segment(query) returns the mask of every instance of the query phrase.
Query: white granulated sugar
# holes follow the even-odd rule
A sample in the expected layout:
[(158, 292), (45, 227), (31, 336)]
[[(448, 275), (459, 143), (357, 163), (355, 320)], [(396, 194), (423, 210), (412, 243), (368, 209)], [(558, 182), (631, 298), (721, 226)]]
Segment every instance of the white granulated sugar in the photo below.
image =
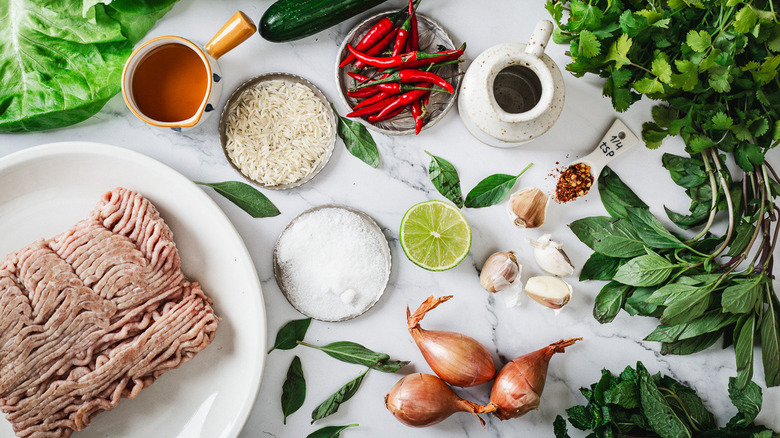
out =
[(324, 208), (301, 216), (281, 235), (277, 249), (277, 261), (284, 273), (288, 299), (303, 312), (322, 320), (337, 320), (362, 313), (375, 301), (385, 286), (388, 275), (387, 259), (382, 247), (387, 245), (382, 235), (369, 227), (362, 217), (350, 211), (338, 208)]

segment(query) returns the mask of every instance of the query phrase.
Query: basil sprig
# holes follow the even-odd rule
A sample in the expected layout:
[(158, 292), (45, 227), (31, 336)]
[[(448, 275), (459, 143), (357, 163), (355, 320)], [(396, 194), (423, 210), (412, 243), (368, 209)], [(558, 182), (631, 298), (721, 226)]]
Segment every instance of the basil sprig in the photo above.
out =
[(334, 358), (343, 362), (361, 365), (383, 372), (390, 373), (396, 372), (405, 366), (409, 364), (409, 361), (402, 361), (390, 360), (390, 356), (384, 353), (375, 352), (359, 344), (348, 341), (341, 341), (322, 346), (318, 346), (302, 342), (297, 342), (301, 345), (316, 349), (324, 352)]
[(270, 353), (274, 350), (289, 350), (297, 346), (297, 342), (303, 340), (311, 322), (311, 318), (307, 318), (305, 319), (293, 320), (284, 325), (278, 332), (276, 338), (274, 346), (267, 352)]
[(499, 203), (504, 200), (515, 184), (518, 178), (532, 166), (532, 163), (527, 166), (517, 175), (495, 174), (487, 177), (481, 181), (467, 194), (464, 205), (470, 208), (480, 208), (490, 206)]
[(360, 426), (357, 424), (348, 424), (350, 425), (336, 426), (327, 426), (317, 430), (308, 435), (306, 438), (337, 438), (340, 436), (341, 432), (348, 428)]
[(360, 123), (341, 116), (336, 110), (335, 106), (331, 105), (335, 114), (338, 119), (337, 133), (344, 142), (347, 149), (350, 153), (372, 167), (377, 168), (380, 162), (379, 154), (376, 143), (370, 133), (364, 125)]
[(312, 423), (318, 420), (326, 417), (338, 411), (340, 405), (349, 400), (358, 390), (365, 376), (371, 368), (367, 368), (364, 372), (354, 379), (348, 382), (332, 395), (313, 410), (312, 415)]
[(236, 181), (228, 181), (216, 183), (196, 182), (196, 184), (207, 186), (212, 188), (220, 194), (235, 204), (255, 218), (270, 217), (276, 216), (281, 213), (274, 204), (263, 194), (250, 185)]

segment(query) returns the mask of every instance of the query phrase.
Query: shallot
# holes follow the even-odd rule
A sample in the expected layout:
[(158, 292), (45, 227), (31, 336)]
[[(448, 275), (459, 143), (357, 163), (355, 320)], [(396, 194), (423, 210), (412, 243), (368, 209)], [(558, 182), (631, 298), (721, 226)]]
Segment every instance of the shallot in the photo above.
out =
[(544, 388), (549, 360), (556, 353), (563, 353), (566, 347), (583, 338), (571, 338), (553, 343), (543, 348), (519, 357), (508, 363), (501, 369), (491, 390), (490, 401), (486, 408), (495, 407), (494, 413), (499, 419), (504, 420), (518, 417), (538, 407), (540, 402), (540, 397)]
[(491, 412), (496, 408), (481, 406), (461, 398), (443, 381), (437, 377), (429, 374), (415, 373), (404, 377), (396, 383), (385, 397), (385, 403), (387, 408), (396, 418), (407, 426), (418, 427), (430, 426), (440, 422), (457, 412), (470, 412), (478, 419), (484, 428), (486, 422), (476, 414)]
[(426, 313), (453, 297), (447, 296), (436, 298), (429, 296), (412, 315), (407, 306), (407, 315), (408, 329), (428, 364), (437, 375), (446, 382), (456, 386), (465, 387), (475, 386), (489, 381), (495, 376), (496, 370), (491, 354), (483, 345), (473, 338), (462, 334), (448, 331), (430, 331), (422, 329), (419, 324)]

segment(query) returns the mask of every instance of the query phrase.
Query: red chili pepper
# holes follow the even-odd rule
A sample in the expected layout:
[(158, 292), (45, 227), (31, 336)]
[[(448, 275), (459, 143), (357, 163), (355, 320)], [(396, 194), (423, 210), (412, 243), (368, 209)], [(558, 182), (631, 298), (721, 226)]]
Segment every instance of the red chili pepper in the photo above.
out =
[[(366, 51), (364, 55), (374, 56), (379, 54), (387, 48), (391, 43), (394, 39), (396, 35), (396, 29), (394, 29), (375, 45)], [(354, 64), (354, 68), (361, 68), (368, 65), (358, 59)], [(353, 56), (355, 54), (349, 53)]]
[(382, 84), (390, 83), (399, 81), (404, 83), (421, 82), (434, 84), (445, 89), (450, 93), (454, 93), (454, 89), (453, 86), (441, 77), (431, 72), (413, 69), (408, 69), (404, 70), (401, 70), (386, 77), (369, 82), (367, 82), (357, 86), (356, 89), (378, 86)]
[(380, 91), (378, 88), (372, 87), (368, 87), (358, 90), (351, 90), (346, 93), (349, 97), (356, 98), (365, 98), (370, 97), (376, 94)]
[(352, 109), (354, 111), (381, 101), (387, 98), (399, 94), (397, 93), (378, 92), (379, 93), (360, 102), (355, 105)]
[(465, 52), (466, 44), (464, 43), (459, 49), (433, 53), (417, 51), (395, 56), (385, 57), (377, 57), (367, 53), (363, 53), (354, 49), (351, 45), (347, 45), (348, 50), (361, 62), (373, 67), (384, 68), (391, 68), (395, 67), (404, 68), (413, 68), (457, 59)]
[(411, 23), (407, 46), (409, 50), (407, 51), (411, 52), (419, 50), (419, 40), (418, 21), (414, 4), (413, 4), (412, 0), (409, 0), (408, 11), (411, 17)]
[(347, 114), (347, 117), (361, 117), (381, 112), (398, 97), (394, 96), (389, 96), (389, 97), (372, 104), (353, 111)]
[(391, 56), (396, 56), (402, 53), (406, 47), (407, 41), (409, 37), (410, 33), (411, 23), (414, 19), (416, 22), (415, 13), (415, 4), (410, 0), (409, 5), (409, 16), (400, 27), (394, 44)]
[[(396, 82), (387, 83), (379, 82), (379, 80), (369, 83), (365, 83), (370, 80), (370, 78), (355, 72), (346, 72), (349, 76), (363, 83), (363, 84), (358, 85), (359, 89), (347, 91), (347, 94), (351, 96), (350, 93), (355, 93), (364, 90), (378, 90), (389, 93), (395, 94), (399, 94), (402, 92), (410, 91), (416, 89), (424, 89), (428, 90), (430, 88), (413, 87), (402, 85)], [(385, 79), (392, 75), (384, 75), (380, 80)]]
[(415, 125), (415, 135), (419, 134), (422, 128), (423, 124), (423, 116), (422, 103), (421, 98), (417, 98), (411, 105), (411, 113), (414, 119)]
[[(383, 17), (371, 28), (368, 31), (355, 47), (358, 51), (365, 51), (378, 43), (384, 37), (393, 30), (393, 21), (386, 17)], [(355, 59), (354, 55), (350, 54), (339, 64), (339, 68), (344, 67), (350, 63)]]
[(378, 122), (386, 120), (394, 117), (402, 112), (405, 108), (406, 107), (401, 107), (385, 115), (380, 117), (379, 114), (375, 114), (367, 117), (367, 120), (371, 122)]
[(413, 90), (391, 99), (391, 102), (382, 109), (376, 117), (381, 117), (385, 116), (389, 114), (398, 108), (402, 108), (411, 103), (415, 100), (423, 96), (427, 92), (424, 90)]

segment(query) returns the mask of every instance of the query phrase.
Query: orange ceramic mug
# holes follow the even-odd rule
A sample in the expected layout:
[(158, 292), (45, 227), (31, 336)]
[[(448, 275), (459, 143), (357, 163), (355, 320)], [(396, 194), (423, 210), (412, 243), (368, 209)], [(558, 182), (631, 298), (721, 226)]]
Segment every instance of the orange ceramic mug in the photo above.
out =
[(239, 10), (231, 18), (204, 47), (178, 36), (162, 36), (147, 41), (134, 50), (124, 67), (121, 86), (124, 99), (130, 110), (141, 120), (154, 126), (168, 127), (178, 131), (196, 126), (207, 118), (216, 107), (222, 91), (221, 74), (217, 59), (238, 45), (256, 32), (256, 27), (251, 19)]

